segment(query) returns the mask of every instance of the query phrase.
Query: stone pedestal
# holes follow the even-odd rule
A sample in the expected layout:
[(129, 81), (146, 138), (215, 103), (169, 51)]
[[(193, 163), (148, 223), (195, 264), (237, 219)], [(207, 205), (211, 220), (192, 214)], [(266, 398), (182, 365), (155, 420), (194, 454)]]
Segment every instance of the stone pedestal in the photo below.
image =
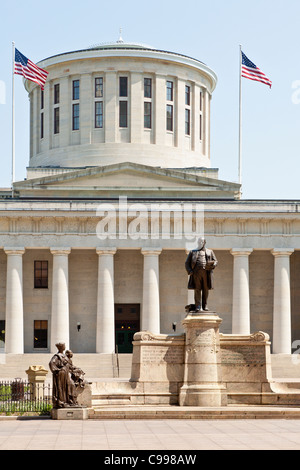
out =
[(179, 406), (222, 406), (227, 404), (226, 391), (222, 382), (221, 371), (221, 355), (219, 335), (219, 326), (222, 320), (213, 312), (212, 313), (196, 314), (188, 314), (182, 323), (185, 330), (186, 339), (185, 346), (184, 375), (184, 381), (179, 394)]
[(68, 407), (64, 408), (53, 408), (51, 411), (51, 417), (52, 419), (61, 420), (83, 420), (88, 419), (88, 408), (82, 407)]
[(28, 376), (28, 382), (32, 384), (33, 384), (33, 398), (38, 400), (43, 398), (44, 394), (44, 386), (46, 377), (48, 373), (48, 370), (43, 367), (45, 366), (39, 365), (31, 365), (26, 371), (26, 372)]

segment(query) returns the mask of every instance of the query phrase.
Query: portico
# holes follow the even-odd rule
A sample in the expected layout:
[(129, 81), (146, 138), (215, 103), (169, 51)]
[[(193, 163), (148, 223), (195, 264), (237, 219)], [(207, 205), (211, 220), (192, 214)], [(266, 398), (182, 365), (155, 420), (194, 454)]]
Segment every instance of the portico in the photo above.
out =
[[(1, 273), (1, 286), (7, 286), (1, 289), (1, 297), (5, 296), (6, 311), (2, 316), (5, 321), (5, 352), (16, 354), (40, 352), (44, 349), (35, 348), (33, 339), (34, 321), (46, 320), (48, 327), (48, 341), (44, 352), (55, 350), (55, 343), (63, 339), (74, 352), (82, 352), (112, 354), (116, 346), (115, 324), (115, 304), (140, 305), (140, 329), (160, 333), (172, 333), (172, 322), (177, 322), (177, 331), (181, 332), (181, 322), (184, 316), (184, 306), (192, 301), (191, 292), (187, 290), (187, 281), (184, 266), (186, 250), (170, 246), (162, 248), (119, 248), (108, 246), (101, 247), (80, 249), (76, 247), (22, 248), (3, 247), (1, 256), (2, 266), (6, 265), (6, 272)], [(209, 293), (209, 307), (221, 313), (224, 325), (223, 332), (246, 335), (257, 329), (265, 331), (272, 337), (272, 352), (276, 354), (290, 354), (292, 342), (292, 321), (298, 307), (296, 290), (292, 287), (298, 282), (295, 273), (300, 267), (300, 258), (296, 250), (278, 249), (260, 250), (245, 248), (220, 249), (211, 244), (220, 263), (215, 272), (215, 290)], [(49, 261), (49, 289), (33, 288), (33, 262), (41, 258)], [(268, 261), (264, 272), (266, 283), (266, 298), (258, 294), (261, 290), (261, 265), (255, 262), (255, 258), (261, 258), (263, 262), (273, 256), (273, 267)], [(82, 330), (77, 331), (76, 326), (79, 321)], [(293, 263), (292, 273), (290, 267), (291, 256)], [(25, 279), (22, 283), (22, 272)]]

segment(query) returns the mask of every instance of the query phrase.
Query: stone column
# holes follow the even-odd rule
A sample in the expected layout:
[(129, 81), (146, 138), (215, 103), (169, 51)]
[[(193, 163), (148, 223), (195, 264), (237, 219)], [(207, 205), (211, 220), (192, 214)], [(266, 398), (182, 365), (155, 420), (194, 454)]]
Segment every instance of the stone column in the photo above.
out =
[(271, 251), (274, 256), (274, 290), (273, 313), (273, 330), (272, 353), (291, 354), (291, 309), (290, 286), (290, 256), (294, 250), (290, 249), (275, 248)]
[(114, 255), (116, 252), (116, 248), (103, 248), (97, 249), (98, 259), (98, 286), (97, 309), (96, 343), (96, 353), (114, 353), (115, 349), (115, 332), (114, 309)]
[(219, 335), (219, 326), (222, 320), (216, 314), (201, 314), (199, 315), (191, 314), (186, 316), (182, 323), (185, 330), (185, 349), (184, 372), (184, 380), (179, 395), (179, 406), (219, 406), (227, 404), (226, 392), (222, 380), (221, 353)]
[(68, 276), (68, 256), (70, 252), (70, 248), (51, 248), (50, 250), (53, 255), (53, 269), (52, 292), (51, 332), (51, 336), (50, 347), (52, 353), (57, 351), (55, 344), (59, 342), (64, 342), (67, 350), (69, 347), (69, 299)]
[(6, 353), (20, 354), (24, 354), (24, 329), (23, 306), (23, 291), (22, 268), (22, 256), (25, 252), (24, 248), (4, 248), (4, 250), (7, 255), (7, 269), (6, 292), (6, 326), (5, 349)]
[(237, 249), (232, 249), (231, 252), (234, 257), (233, 278), (233, 294), (232, 317), (232, 334), (250, 334), (250, 306), (249, 283), (249, 256), (253, 250), (248, 248), (239, 248)]
[(146, 249), (147, 248), (141, 250), (144, 257), (143, 286), (142, 324), (142, 330), (146, 330), (154, 334), (160, 334), (160, 309), (159, 286), (159, 254), (161, 253), (161, 249)]

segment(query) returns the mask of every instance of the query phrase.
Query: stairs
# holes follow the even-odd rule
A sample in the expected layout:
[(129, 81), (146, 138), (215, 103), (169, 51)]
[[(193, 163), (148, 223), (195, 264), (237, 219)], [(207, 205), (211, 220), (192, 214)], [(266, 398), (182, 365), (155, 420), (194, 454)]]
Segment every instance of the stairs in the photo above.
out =
[[(78, 354), (74, 353), (73, 360), (73, 364), (82, 369), (85, 373), (85, 379), (90, 382), (95, 380), (98, 381), (104, 378), (129, 378), (131, 374), (131, 364), (132, 354), (119, 354), (118, 357), (114, 354)], [(43, 353), (39, 354), (0, 354), (0, 381), (3, 380), (17, 378), (27, 379), (26, 369), (33, 365), (41, 365), (49, 370), (49, 362), (54, 353)], [(47, 381), (53, 379), (50, 370), (46, 378)]]

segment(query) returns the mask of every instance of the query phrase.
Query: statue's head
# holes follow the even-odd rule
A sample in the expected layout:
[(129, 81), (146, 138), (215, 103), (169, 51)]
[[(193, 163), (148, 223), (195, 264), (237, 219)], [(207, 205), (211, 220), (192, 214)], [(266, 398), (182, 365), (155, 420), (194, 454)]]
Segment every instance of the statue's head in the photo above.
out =
[(63, 352), (65, 349), (65, 343), (60, 342), (55, 345), (57, 348), (59, 352)]
[(73, 356), (73, 352), (70, 350), (66, 350), (65, 353), (67, 357), (72, 358)]
[(199, 249), (203, 249), (205, 247), (206, 241), (204, 237), (199, 237), (198, 240), (198, 247)]

